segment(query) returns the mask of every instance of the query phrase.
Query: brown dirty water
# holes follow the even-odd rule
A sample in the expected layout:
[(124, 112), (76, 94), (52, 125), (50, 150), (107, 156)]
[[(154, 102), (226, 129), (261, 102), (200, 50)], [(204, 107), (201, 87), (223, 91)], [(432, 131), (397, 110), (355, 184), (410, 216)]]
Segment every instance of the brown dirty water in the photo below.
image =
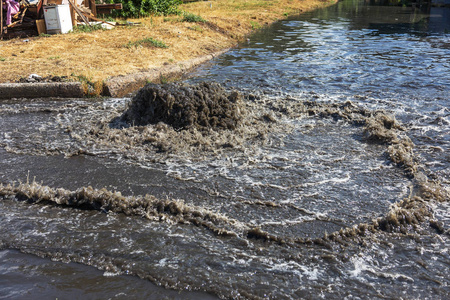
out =
[[(332, 8), (289, 19), (257, 32), (249, 41), (198, 70), (194, 79), (178, 84), (148, 85), (131, 98), (89, 100), (15, 99), (0, 103), (0, 244), (2, 260), (0, 298), (20, 299), (39, 290), (50, 297), (182, 299), (283, 299), (400, 298), (445, 299), (449, 292), (449, 144), (449, 100), (448, 36), (426, 12), (414, 13), (402, 7), (371, 6), (344, 0)], [(29, 273), (30, 285), (22, 280)]]

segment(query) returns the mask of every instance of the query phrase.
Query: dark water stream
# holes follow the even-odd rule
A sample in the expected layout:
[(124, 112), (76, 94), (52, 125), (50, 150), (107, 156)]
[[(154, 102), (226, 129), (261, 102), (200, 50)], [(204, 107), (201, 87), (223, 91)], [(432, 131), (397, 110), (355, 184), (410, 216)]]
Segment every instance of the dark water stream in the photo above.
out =
[(0, 103), (0, 196), (0, 298), (5, 299), (258, 299), (446, 299), (450, 293), (449, 215), (450, 140), (450, 8), (420, 8), (367, 5), (360, 1), (342, 1), (335, 6), (279, 22), (256, 33), (244, 44), (198, 70), (189, 83), (214, 81), (242, 94), (241, 123), (236, 129), (219, 131), (175, 130), (163, 124), (125, 128), (113, 128), (110, 121), (123, 113), (131, 99), (82, 100), (14, 99)]

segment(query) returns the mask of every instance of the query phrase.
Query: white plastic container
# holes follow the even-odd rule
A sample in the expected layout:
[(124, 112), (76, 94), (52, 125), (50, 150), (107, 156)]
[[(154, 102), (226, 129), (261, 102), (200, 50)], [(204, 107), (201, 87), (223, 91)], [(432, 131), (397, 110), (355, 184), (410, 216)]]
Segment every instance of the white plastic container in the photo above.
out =
[(72, 30), (72, 22), (69, 5), (58, 5), (54, 6), (44, 6), (44, 17), (46, 25), (47, 33), (50, 34), (57, 34), (61, 33), (63, 34), (68, 32)]

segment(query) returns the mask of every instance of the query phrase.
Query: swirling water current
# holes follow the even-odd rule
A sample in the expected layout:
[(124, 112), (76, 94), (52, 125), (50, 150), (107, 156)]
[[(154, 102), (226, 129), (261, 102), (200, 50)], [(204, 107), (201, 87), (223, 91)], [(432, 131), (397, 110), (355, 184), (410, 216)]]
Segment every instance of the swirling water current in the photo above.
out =
[[(0, 183), (33, 182), (47, 191), (58, 188), (73, 191), (83, 188), (104, 189), (102, 196), (114, 191), (123, 202), (148, 194), (160, 201), (170, 201), (197, 215), (205, 216), (202, 225), (168, 210), (157, 216), (146, 217), (83, 206), (57, 205), (51, 201), (28, 201), (19, 196), (4, 196), (0, 201), (0, 299), (52, 298), (126, 299), (342, 299), (446, 299), (450, 292), (449, 215), (448, 199), (450, 167), (450, 8), (420, 8), (368, 5), (358, 1), (343, 1), (329, 8), (290, 18), (258, 31), (243, 44), (197, 70), (188, 83), (215, 81), (244, 95), (245, 117), (238, 133), (223, 133), (227, 146), (220, 146), (221, 134), (212, 138), (195, 132), (179, 144), (171, 138), (175, 133), (163, 126), (156, 127), (154, 139), (171, 140), (171, 151), (156, 151), (131, 139), (134, 133), (99, 129), (124, 111), (129, 98), (100, 100), (14, 99), (0, 103)], [(360, 107), (367, 112), (380, 112), (394, 117), (402, 125), (398, 135), (410, 139), (414, 145), (413, 161), (418, 170), (413, 177), (389, 158), (388, 143), (369, 141), (363, 128), (332, 113), (309, 115), (297, 108), (297, 103), (314, 103), (325, 111), (330, 105)], [(434, 181), (444, 196), (426, 201), (427, 214), (419, 224), (406, 224), (402, 230), (379, 228), (353, 238), (337, 241), (322, 238), (346, 228), (369, 224), (390, 214), (401, 200), (413, 195), (419, 181)], [(225, 235), (211, 229), (216, 227), (230, 233)]]

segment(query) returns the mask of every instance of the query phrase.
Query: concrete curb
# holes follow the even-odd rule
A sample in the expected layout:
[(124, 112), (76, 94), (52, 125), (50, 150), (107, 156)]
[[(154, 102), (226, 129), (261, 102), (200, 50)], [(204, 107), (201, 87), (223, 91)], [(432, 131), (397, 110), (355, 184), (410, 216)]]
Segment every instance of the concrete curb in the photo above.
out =
[[(180, 77), (186, 74), (196, 67), (230, 50), (226, 49), (217, 52), (174, 64), (164, 66), (160, 68), (149, 69), (148, 71), (113, 77), (105, 81), (102, 96), (123, 97), (129, 95), (143, 87), (149, 82), (160, 82), (161, 77), (168, 78)], [(81, 82), (42, 82), (38, 83), (0, 83), (0, 99), (25, 98), (45, 98), (49, 97), (60, 98), (81, 98), (85, 96)]]
[(185, 75), (194, 68), (206, 62), (211, 60), (220, 55), (230, 50), (228, 49), (217, 52), (174, 64), (148, 70), (148, 71), (113, 77), (105, 81), (103, 94), (106, 96), (115, 97), (124, 97), (136, 91), (144, 86), (149, 82), (160, 82), (161, 77), (168, 78), (179, 77)]
[(84, 96), (83, 88), (80, 82), (53, 82), (49, 83), (44, 82), (40, 83), (6, 83), (0, 84), (0, 99), (25, 98), (44, 98), (48, 97), (63, 98), (80, 98)]

